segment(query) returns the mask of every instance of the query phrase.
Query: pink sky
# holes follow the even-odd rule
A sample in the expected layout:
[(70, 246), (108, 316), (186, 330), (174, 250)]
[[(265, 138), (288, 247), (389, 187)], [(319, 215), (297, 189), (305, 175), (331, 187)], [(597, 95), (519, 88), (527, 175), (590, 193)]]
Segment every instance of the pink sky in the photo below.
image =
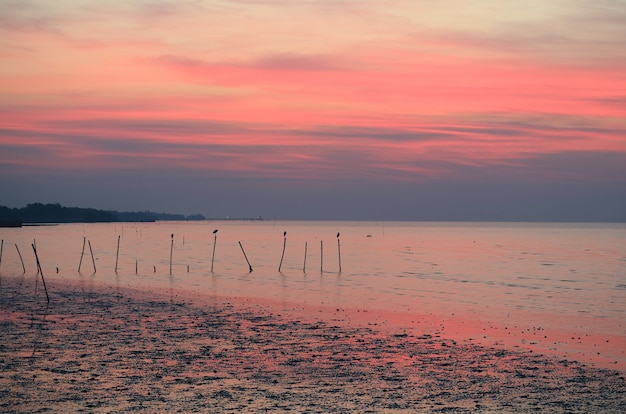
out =
[[(492, 205), (506, 184), (532, 190), (536, 185), (578, 188), (555, 202), (569, 204), (584, 198), (626, 207), (626, 6), (620, 1), (422, 1), (170, 1), (23, 1), (0, 2), (0, 186), (5, 204), (16, 206), (38, 201), (121, 209), (151, 209), (226, 215), (229, 208), (246, 215), (257, 214), (224, 201), (212, 210), (205, 198), (180, 195), (183, 207), (159, 199), (172, 183), (143, 183), (141, 175), (180, 177), (189, 192), (213, 191), (225, 200), (230, 192), (221, 185), (262, 188), (276, 196), (323, 188), (320, 198), (377, 184), (384, 195), (402, 202), (406, 193), (442, 182), (457, 187), (473, 186), (492, 195)], [(265, 214), (286, 214), (264, 199), (260, 190), (258, 204)], [(365, 203), (364, 193), (344, 201), (354, 210)], [(363, 212), (363, 217), (393, 218), (393, 211)], [(419, 209), (419, 200), (407, 200), (407, 212)], [(103, 195), (117, 192), (125, 196), (113, 203)], [(397, 194), (382, 191), (399, 185)]]

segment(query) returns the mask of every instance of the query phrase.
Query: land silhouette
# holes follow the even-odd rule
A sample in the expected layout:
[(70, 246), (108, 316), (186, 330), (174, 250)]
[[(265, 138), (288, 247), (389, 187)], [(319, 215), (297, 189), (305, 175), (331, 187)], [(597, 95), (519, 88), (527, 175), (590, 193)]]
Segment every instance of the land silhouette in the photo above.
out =
[(0, 225), (11, 226), (18, 226), (25, 223), (30, 224), (53, 223), (76, 223), (84, 222), (88, 223), (101, 222), (134, 222), (168, 220), (169, 221), (183, 221), (206, 220), (202, 214), (189, 215), (162, 213), (158, 213), (149, 211), (137, 212), (121, 212), (113, 210), (103, 210), (91, 208), (70, 207), (66, 207), (59, 204), (51, 204), (33, 203), (21, 208), (11, 208), (4, 206), (0, 206)]

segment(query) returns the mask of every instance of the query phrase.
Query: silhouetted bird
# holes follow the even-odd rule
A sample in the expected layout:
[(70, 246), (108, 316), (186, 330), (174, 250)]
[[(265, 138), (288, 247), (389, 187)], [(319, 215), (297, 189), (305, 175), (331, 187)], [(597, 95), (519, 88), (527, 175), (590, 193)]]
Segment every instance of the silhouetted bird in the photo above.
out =
[(338, 231), (337, 236), (338, 239), (340, 237), (340, 233)]
[(213, 232), (213, 234), (216, 234), (218, 231), (218, 229), (215, 229)]
[(285, 238), (287, 233), (287, 232), (285, 230), (284, 235)]

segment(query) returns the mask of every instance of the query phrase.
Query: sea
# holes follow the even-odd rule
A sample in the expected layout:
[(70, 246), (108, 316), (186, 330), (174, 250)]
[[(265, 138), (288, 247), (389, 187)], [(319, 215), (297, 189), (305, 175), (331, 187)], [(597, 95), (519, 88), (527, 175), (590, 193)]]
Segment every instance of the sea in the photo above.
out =
[(218, 220), (181, 222), (64, 224), (1, 228), (2, 250), (0, 265), (0, 291), (2, 277), (37, 278), (35, 247), (46, 280), (70, 281), (82, 286), (104, 285), (144, 290), (188, 292), (209, 297), (252, 298), (276, 303), (284, 308), (348, 310), (370, 314), (374, 322), (406, 327), (427, 320), (439, 325), (441, 335), (552, 354), (618, 370), (626, 370), (626, 223), (373, 222), (323, 221)]

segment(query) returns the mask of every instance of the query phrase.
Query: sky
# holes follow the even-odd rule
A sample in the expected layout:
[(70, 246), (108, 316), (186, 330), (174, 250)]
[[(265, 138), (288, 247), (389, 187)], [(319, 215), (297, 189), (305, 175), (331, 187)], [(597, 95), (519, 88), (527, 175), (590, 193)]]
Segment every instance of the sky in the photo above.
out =
[(198, 214), (213, 218), (261, 216), (268, 219), (556, 221), (626, 221), (626, 0), (392, 0), (383, 2), (371, 0), (145, 0), (0, 0), (0, 205), (19, 207), (35, 202), (118, 210)]

